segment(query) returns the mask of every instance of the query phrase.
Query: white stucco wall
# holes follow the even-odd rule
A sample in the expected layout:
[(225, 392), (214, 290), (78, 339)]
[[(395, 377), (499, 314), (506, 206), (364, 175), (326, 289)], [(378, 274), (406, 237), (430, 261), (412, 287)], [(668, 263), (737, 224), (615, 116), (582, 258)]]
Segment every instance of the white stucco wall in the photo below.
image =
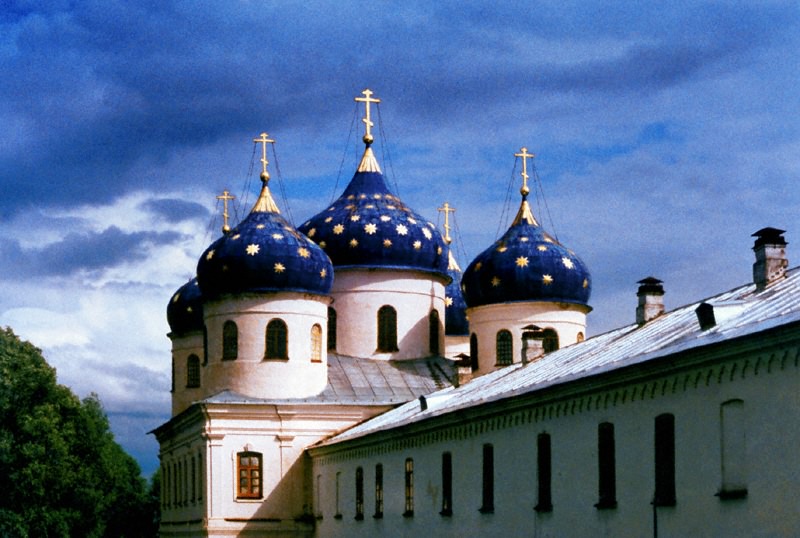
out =
[(201, 399), (204, 395), (203, 391), (204, 369), (202, 365), (200, 370), (201, 386), (197, 388), (187, 388), (187, 360), (192, 355), (196, 355), (202, 364), (204, 356), (203, 334), (201, 330), (183, 335), (170, 335), (172, 342), (172, 416), (176, 415), (185, 409), (194, 401)]

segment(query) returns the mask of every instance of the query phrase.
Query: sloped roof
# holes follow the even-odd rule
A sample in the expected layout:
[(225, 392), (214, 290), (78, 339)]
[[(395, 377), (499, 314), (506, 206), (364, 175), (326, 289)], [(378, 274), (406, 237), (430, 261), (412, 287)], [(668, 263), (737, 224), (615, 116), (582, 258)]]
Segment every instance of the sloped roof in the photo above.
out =
[[(448, 388), (426, 396), (427, 409), (423, 412), (418, 401), (412, 401), (323, 441), (320, 445), (330, 445), (487, 403), (525, 394), (689, 350), (753, 334), (783, 325), (800, 321), (800, 267), (788, 271), (786, 278), (757, 293), (754, 284), (748, 284), (710, 298), (668, 312), (642, 326), (635, 324), (620, 328), (548, 354), (536, 361), (526, 364), (516, 364), (477, 378), (457, 388)], [(702, 302), (714, 307), (717, 324), (711, 328), (701, 331), (695, 311)]]

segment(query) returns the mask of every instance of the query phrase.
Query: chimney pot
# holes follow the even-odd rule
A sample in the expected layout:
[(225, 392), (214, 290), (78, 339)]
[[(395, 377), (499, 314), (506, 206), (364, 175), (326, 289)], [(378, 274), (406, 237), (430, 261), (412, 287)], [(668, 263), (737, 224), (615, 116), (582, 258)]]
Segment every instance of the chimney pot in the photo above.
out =
[(766, 227), (751, 235), (756, 238), (753, 248), (756, 259), (753, 265), (753, 278), (757, 291), (761, 291), (774, 282), (784, 278), (788, 264), (785, 249), (787, 242), (783, 236), (784, 230)]
[(528, 325), (522, 328), (522, 338), (521, 361), (524, 365), (535, 360), (544, 355), (544, 331), (539, 327), (535, 325)]
[(638, 303), (636, 310), (636, 321), (640, 326), (661, 315), (664, 311), (663, 297), (664, 293), (663, 282), (655, 277), (650, 276), (638, 281), (639, 287), (637, 291)]
[(473, 371), (471, 365), (471, 356), (465, 353), (460, 353), (455, 358), (459, 360), (456, 363), (456, 373), (454, 386), (458, 387), (468, 382), (472, 379)]

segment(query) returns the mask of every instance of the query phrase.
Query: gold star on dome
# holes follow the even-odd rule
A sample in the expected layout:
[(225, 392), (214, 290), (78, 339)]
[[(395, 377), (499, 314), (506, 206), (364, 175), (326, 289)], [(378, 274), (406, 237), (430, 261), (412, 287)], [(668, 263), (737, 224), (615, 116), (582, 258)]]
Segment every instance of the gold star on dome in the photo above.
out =
[(429, 229), (428, 228), (424, 228), (423, 227), (422, 232), (426, 239), (431, 239), (432, 235)]
[(300, 247), (297, 251), (301, 258), (309, 258), (310, 254), (309, 250), (304, 247)]
[(418, 240), (413, 242), (413, 248), (417, 250), (421, 249), (421, 241)]
[(342, 224), (338, 224), (333, 227), (333, 232), (335, 235), (339, 235), (343, 233), (344, 229), (344, 227)]
[(274, 269), (275, 273), (283, 273), (285, 270), (285, 266), (281, 263), (279, 262), (274, 264)]
[(542, 279), (544, 285), (549, 285), (553, 283), (553, 278), (552, 276), (548, 274), (544, 274), (542, 278)]
[(466, 293), (466, 285), (464, 284), (462, 284), (461, 287), (462, 292)]
[(569, 269), (573, 269), (574, 267), (572, 260), (566, 257), (562, 257), (562, 262), (565, 267)]
[(506, 246), (504, 245), (497, 248), (498, 253), (499, 252), (502, 253), (508, 250)]
[(588, 286), (588, 279), (584, 279), (583, 284), (583, 288), (587, 288)]
[(543, 252), (548, 250), (547, 246), (543, 245), (538, 245), (536, 249), (542, 252)]
[(382, 195), (379, 193), (377, 193), (373, 195), (374, 200), (375, 199), (378, 200), (382, 198)]
[(349, 200), (353, 200), (355, 199), (355, 195), (351, 194), (352, 195), (348, 195), (347, 198)]
[(181, 294), (177, 293), (173, 296), (172, 301), (173, 303), (177, 302), (179, 299)]
[(408, 232), (408, 228), (403, 224), (398, 224), (396, 227), (396, 231), (398, 235), (405, 236)]
[(521, 256), (516, 259), (516, 265), (521, 268), (527, 267), (529, 263), (529, 259), (527, 257)]
[(363, 207), (366, 209), (374, 209), (375, 207), (375, 205), (373, 204), (368, 204)]
[(501, 281), (497, 276), (493, 277), (491, 281), (491, 285), (494, 287), (498, 287), (500, 284)]
[(284, 237), (282, 234), (278, 233), (273, 233), (271, 237), (276, 240), (280, 240), (284, 238)]
[(362, 193), (362, 194), (359, 195), (359, 199), (366, 199), (367, 197), (367, 195)]
[(319, 244), (320, 247), (324, 249), (325, 247), (326, 249), (327, 243), (325, 241), (321, 241)]
[(408, 220), (409, 223), (413, 224), (417, 224), (417, 221), (413, 218), (409, 217)]
[(372, 235), (376, 233), (377, 229), (377, 225), (373, 223), (369, 223), (364, 226), (364, 230), (368, 235)]
[(545, 236), (543, 240), (549, 243), (554, 243), (554, 240), (548, 236)]
[(263, 224), (258, 224), (256, 227), (256, 229), (264, 229), (265, 227), (266, 226), (262, 223)]
[(232, 238), (233, 240), (237, 240), (241, 237), (240, 234), (235, 234)]
[(392, 218), (386, 215), (383, 215), (379, 217), (382, 222), (389, 222), (391, 219)]
[(209, 250), (206, 256), (206, 260), (211, 260), (213, 257), (215, 253), (215, 251), (213, 250)]
[(335, 211), (335, 206), (333, 206), (329, 208), (328, 211)]
[(355, 209), (356, 206), (352, 204), (348, 204), (350, 205), (346, 205), (345, 208), (347, 210), (351, 210)]
[(438, 246), (437, 249), (437, 254), (440, 255), (442, 254), (443, 250), (441, 246)]
[(392, 245), (392, 243), (390, 239), (385, 239), (383, 242), (383, 246), (386, 248), (390, 248)]
[(320, 276), (321, 278), (325, 278), (327, 274), (327, 270), (323, 268), (320, 272)]
[(260, 246), (256, 244), (249, 244), (246, 248), (246, 250), (247, 254), (253, 256), (259, 252), (260, 248)]
[(186, 309), (187, 314), (188, 313), (192, 313), (193, 311), (192, 307), (190, 306), (189, 305)]
[(315, 233), (316, 235), (316, 230), (317, 229), (314, 228), (310, 229), (307, 235), (309, 236), (307, 237), (314, 237)]
[(327, 217), (324, 221), (326, 223), (328, 223), (332, 221), (333, 219), (333, 217), (329, 217), (331, 216)]
[(358, 246), (358, 240), (354, 238), (352, 239), (351, 239), (349, 243), (350, 247), (354, 248)]
[(523, 237), (520, 237), (520, 241), (523, 242), (528, 242), (529, 240), (529, 238), (525, 236), (521, 236)]
[(360, 216), (358, 215), (352, 215), (350, 218), (350, 219), (352, 222), (356, 222), (360, 220)]
[(395, 210), (396, 208), (396, 206), (392, 205), (387, 205), (386, 208), (390, 210)]
[(446, 307), (448, 307), (452, 306), (453, 302), (453, 298), (448, 296), (445, 299), (445, 303)]
[(482, 262), (477, 262), (474, 268), (475, 271), (479, 271), (480, 270), (482, 266)]

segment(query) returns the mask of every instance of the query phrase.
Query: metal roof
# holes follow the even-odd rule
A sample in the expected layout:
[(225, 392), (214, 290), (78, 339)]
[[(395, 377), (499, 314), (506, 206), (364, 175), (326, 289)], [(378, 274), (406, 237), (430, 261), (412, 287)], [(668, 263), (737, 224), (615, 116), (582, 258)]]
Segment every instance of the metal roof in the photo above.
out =
[[(353, 439), (494, 401), (534, 392), (553, 386), (649, 361), (676, 353), (756, 333), (800, 320), (800, 267), (787, 272), (785, 278), (760, 291), (751, 283), (707, 299), (675, 309), (656, 318), (641, 326), (634, 324), (617, 329), (550, 353), (529, 364), (515, 364), (477, 378), (457, 388), (451, 387), (426, 396), (427, 408), (424, 412), (416, 400), (360, 424), (319, 444), (328, 445)], [(711, 328), (702, 331), (694, 311), (702, 303), (713, 305), (717, 324)]]

